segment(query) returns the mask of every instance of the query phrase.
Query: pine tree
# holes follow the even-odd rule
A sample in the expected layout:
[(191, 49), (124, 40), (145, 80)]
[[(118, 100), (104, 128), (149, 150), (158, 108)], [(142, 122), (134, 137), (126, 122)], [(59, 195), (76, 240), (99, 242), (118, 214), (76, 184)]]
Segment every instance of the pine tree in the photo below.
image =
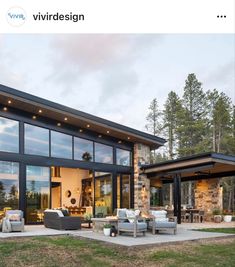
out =
[[(156, 98), (154, 98), (151, 102), (149, 108), (149, 112), (146, 118), (147, 122), (146, 126), (145, 126), (147, 130), (148, 131), (154, 135), (158, 135), (161, 133), (162, 125), (161, 120), (162, 113), (160, 112)], [(153, 163), (157, 161), (156, 157), (156, 153), (154, 149), (152, 156), (151, 154), (151, 162)]]
[(182, 110), (182, 107), (181, 102), (178, 96), (175, 92), (171, 91), (168, 95), (168, 97), (165, 103), (163, 113), (163, 119), (164, 123), (163, 127), (166, 131), (166, 134), (168, 142), (168, 151), (169, 159), (173, 159), (176, 153), (175, 151), (176, 149), (176, 135), (177, 119), (179, 115), (179, 114)]
[(149, 112), (146, 118), (147, 122), (146, 126), (147, 131), (151, 132), (155, 136), (160, 134), (162, 126), (161, 123), (161, 117), (162, 113), (160, 111), (158, 107), (158, 104), (156, 98), (154, 98), (151, 102), (149, 108)]
[(179, 156), (183, 156), (190, 155), (201, 152), (205, 150), (205, 146), (204, 142), (207, 129), (206, 112), (206, 102), (205, 95), (203, 91), (201, 82), (198, 81), (195, 74), (189, 74), (185, 83), (184, 92), (182, 102), (183, 106), (183, 110), (179, 116), (179, 124), (177, 128), (177, 133), (179, 141), (179, 146), (178, 150)]

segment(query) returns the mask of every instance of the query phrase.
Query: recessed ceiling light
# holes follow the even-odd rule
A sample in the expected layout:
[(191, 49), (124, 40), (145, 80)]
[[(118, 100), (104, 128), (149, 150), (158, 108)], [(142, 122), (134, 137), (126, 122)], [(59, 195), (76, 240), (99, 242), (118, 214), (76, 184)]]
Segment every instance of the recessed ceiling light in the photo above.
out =
[(57, 127), (58, 125), (60, 128), (61, 124), (62, 123), (57, 123)]
[(128, 135), (127, 139), (130, 140), (130, 137)]
[(83, 129), (80, 129), (79, 132), (83, 132)]
[(42, 110), (40, 108), (38, 112), (41, 113), (42, 113)]
[(66, 121), (69, 119), (66, 117), (63, 119)]
[(101, 136), (103, 135), (98, 135), (99, 138), (103, 137)]
[(36, 120), (34, 119), (38, 118), (34, 115), (33, 117), (32, 115), (32, 119)]
[(4, 107), (3, 110), (6, 111), (9, 109), (6, 107)]
[(117, 142), (120, 144), (123, 142), (120, 140)]
[(110, 132), (109, 130), (106, 131), (108, 135)]
[(13, 102), (10, 100), (8, 100), (8, 104), (11, 104)]
[(87, 124), (87, 128), (90, 128), (90, 126), (91, 125)]

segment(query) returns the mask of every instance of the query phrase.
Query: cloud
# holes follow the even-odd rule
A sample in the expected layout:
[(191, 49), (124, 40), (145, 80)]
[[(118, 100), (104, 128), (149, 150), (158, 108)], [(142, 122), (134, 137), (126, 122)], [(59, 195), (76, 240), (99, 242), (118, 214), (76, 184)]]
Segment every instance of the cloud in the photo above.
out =
[(210, 72), (205, 74), (205, 78), (204, 76), (203, 79), (204, 83), (208, 90), (209, 89), (213, 89), (215, 88), (219, 90), (224, 92), (230, 96), (234, 102), (235, 104), (235, 61), (230, 61), (224, 64), (221, 64), (214, 69)]

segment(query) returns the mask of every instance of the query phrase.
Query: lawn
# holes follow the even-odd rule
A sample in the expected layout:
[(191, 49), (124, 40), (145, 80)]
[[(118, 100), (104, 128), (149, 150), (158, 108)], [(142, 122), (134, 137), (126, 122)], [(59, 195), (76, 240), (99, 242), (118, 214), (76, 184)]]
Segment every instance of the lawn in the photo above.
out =
[(210, 228), (198, 229), (198, 231), (208, 232), (223, 233), (231, 234), (235, 234), (235, 227), (231, 228)]
[(61, 237), (22, 238), (5, 240), (0, 240), (0, 267), (24, 266), (37, 267), (43, 266), (54, 267), (58, 266), (69, 267), (77, 266), (82, 267), (116, 266), (121, 267), (142, 266), (146, 267), (161, 266), (196, 266), (235, 266), (235, 238), (224, 239), (220, 239), (209, 241), (187, 242), (175, 245), (167, 245), (151, 247), (129, 248), (129, 249), (104, 243), (65, 236)]

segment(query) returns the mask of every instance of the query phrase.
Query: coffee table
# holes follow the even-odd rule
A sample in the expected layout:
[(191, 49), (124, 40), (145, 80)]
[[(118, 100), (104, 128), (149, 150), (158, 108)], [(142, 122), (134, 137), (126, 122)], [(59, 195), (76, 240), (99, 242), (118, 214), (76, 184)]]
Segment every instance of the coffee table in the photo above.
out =
[(95, 232), (99, 232), (103, 231), (103, 227), (105, 224), (109, 224), (113, 225), (117, 229), (118, 220), (117, 217), (110, 217), (112, 216), (105, 218), (91, 218), (91, 219), (93, 226), (93, 231)]

